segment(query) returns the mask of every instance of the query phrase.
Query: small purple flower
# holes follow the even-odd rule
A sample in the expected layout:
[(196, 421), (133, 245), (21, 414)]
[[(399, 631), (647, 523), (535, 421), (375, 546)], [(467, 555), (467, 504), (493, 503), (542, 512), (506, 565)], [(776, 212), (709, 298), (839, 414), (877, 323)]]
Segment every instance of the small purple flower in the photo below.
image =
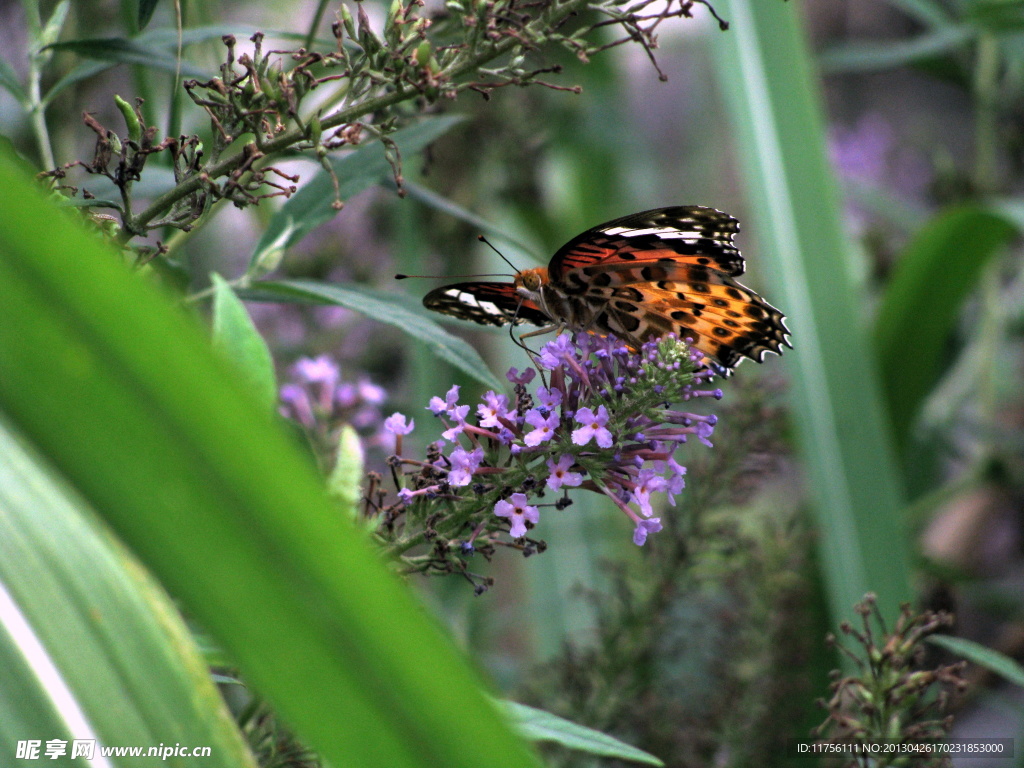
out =
[(386, 392), (384, 388), (371, 382), (367, 379), (361, 378), (358, 383), (358, 394), (362, 401), (372, 405), (382, 405), (386, 398)]
[(306, 383), (327, 384), (332, 390), (336, 385), (340, 376), (340, 370), (328, 355), (321, 355), (315, 358), (301, 358), (293, 365), (293, 373), (297, 378)]
[(665, 478), (658, 474), (651, 468), (641, 470), (637, 478), (637, 483), (632, 492), (632, 501), (638, 504), (641, 514), (650, 518), (653, 513), (649, 494), (665, 490), (668, 484)]
[(526, 446), (535, 447), (541, 443), (550, 440), (554, 435), (560, 420), (558, 414), (552, 413), (546, 417), (538, 409), (530, 409), (525, 415), (525, 422), (534, 427), (532, 431), (526, 434), (523, 439)]
[(517, 368), (511, 367), (505, 376), (511, 383), (516, 384), (528, 385), (534, 378), (536, 374), (535, 370), (531, 368), (526, 368), (521, 374)]
[(696, 426), (696, 434), (698, 439), (709, 448), (714, 446), (709, 439), (714, 430), (714, 421), (699, 421)]
[(440, 415), (446, 412), (451, 413), (456, 406), (459, 396), (460, 385), (453, 385), (446, 394), (444, 401), (440, 397), (434, 396), (429, 402), (428, 409), (435, 415)]
[(543, 410), (552, 411), (561, 405), (563, 399), (563, 395), (562, 391), (554, 387), (551, 388), (541, 387), (536, 390), (536, 398)]
[(410, 419), (407, 424), (407, 416), (397, 412), (385, 419), (383, 424), (385, 431), (395, 435), (406, 435), (413, 431), (415, 422)]
[(313, 429), (316, 424), (312, 403), (306, 390), (297, 384), (289, 383), (282, 386), (280, 390), (280, 397), (282, 404), (281, 411), (282, 415), (293, 419), (308, 429)]
[(501, 419), (514, 420), (515, 414), (509, 411), (509, 404), (507, 396), (497, 394), (492, 390), (485, 393), (483, 398), (484, 402), (477, 407), (477, 412), (480, 416), (479, 426), (485, 428), (503, 428)]
[(663, 529), (659, 518), (652, 518), (644, 520), (638, 520), (633, 536), (633, 542), (638, 546), (643, 546), (645, 543), (649, 534), (658, 532)]
[(575, 357), (576, 350), (571, 334), (563, 333), (553, 340), (544, 345), (538, 358), (537, 363), (548, 370), (552, 370), (560, 366), (563, 362)]
[(538, 508), (527, 504), (527, 496), (522, 493), (513, 493), (509, 500), (500, 500), (495, 504), (494, 511), (497, 516), (508, 518), (511, 522), (510, 534), (515, 540), (526, 535), (528, 528), (527, 523), (534, 525), (539, 521), (539, 513)]
[(587, 407), (581, 408), (575, 413), (575, 420), (582, 426), (572, 432), (572, 442), (577, 445), (587, 445), (591, 439), (595, 439), (600, 448), (610, 448), (613, 443), (612, 433), (605, 427), (610, 417), (604, 405), (600, 405), (596, 413)]
[(552, 490), (558, 490), (563, 487), (576, 487), (582, 484), (583, 480), (582, 474), (569, 471), (575, 461), (574, 457), (568, 454), (563, 454), (556, 463), (549, 458), (546, 463), (550, 473), (546, 482), (548, 487)]
[(435, 484), (420, 489), (415, 491), (407, 488), (403, 488), (399, 490), (397, 495), (403, 502), (407, 504), (411, 503), (414, 498), (421, 496), (431, 496), (440, 490), (440, 486)]
[(455, 441), (457, 435), (462, 433), (466, 425), (466, 418), (469, 412), (470, 405), (455, 406), (449, 410), (449, 414), (456, 422), (454, 426), (441, 433), (446, 440)]
[(676, 506), (675, 494), (680, 493), (685, 487), (685, 481), (686, 467), (677, 463), (674, 458), (670, 457), (667, 460), (665, 469), (658, 468), (663, 472), (667, 469), (668, 473), (666, 491), (670, 505)]
[(482, 447), (478, 447), (470, 453), (460, 447), (454, 450), (450, 456), (451, 466), (448, 476), (448, 484), (458, 487), (469, 485), (473, 474), (483, 461), (484, 452)]

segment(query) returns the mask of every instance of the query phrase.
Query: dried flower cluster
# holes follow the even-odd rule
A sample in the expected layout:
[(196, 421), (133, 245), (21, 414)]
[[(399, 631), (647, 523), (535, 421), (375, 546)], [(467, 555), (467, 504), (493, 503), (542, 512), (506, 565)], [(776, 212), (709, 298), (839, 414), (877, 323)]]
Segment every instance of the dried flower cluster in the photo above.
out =
[[(863, 654), (851, 652), (830, 635), (829, 640), (857, 665), (858, 675), (843, 676), (835, 672), (831, 700), (820, 703), (829, 710), (828, 718), (817, 730), (823, 738), (820, 743), (863, 745), (883, 744), (927, 744), (939, 742), (947, 735), (952, 722), (952, 716), (943, 717), (951, 691), (962, 691), (967, 683), (961, 676), (965, 662), (928, 669), (921, 666), (924, 638), (952, 625), (952, 616), (946, 613), (914, 612), (905, 604), (892, 632), (887, 632), (873, 595), (869, 595), (855, 608), (862, 619), (863, 629), (859, 631), (845, 621), (840, 630), (863, 648)], [(844, 764), (852, 766), (888, 766), (907, 759), (904, 753), (865, 751)], [(914, 758), (914, 765), (939, 765), (946, 756), (931, 755)], [(877, 638), (872, 627), (873, 621), (883, 628), (883, 634)]]
[[(190, 79), (183, 84), (189, 96), (210, 118), (210, 136), (204, 142), (196, 135), (159, 138), (155, 126), (146, 126), (138, 107), (116, 98), (128, 131), (122, 137), (86, 114), (85, 122), (98, 136), (93, 159), (71, 162), (42, 174), (55, 180), (60, 190), (75, 196), (77, 188), (63, 182), (74, 166), (108, 177), (120, 191), (120, 201), (92, 200), (89, 210), (109, 208), (117, 214), (117, 239), (124, 244), (153, 230), (169, 226), (188, 231), (221, 199), (243, 208), (264, 198), (292, 194), (298, 179), (270, 165), (281, 152), (310, 151), (335, 181), (335, 208), (340, 208), (339, 182), (326, 158), (329, 152), (358, 145), (368, 137), (381, 141), (400, 193), (402, 189), (401, 157), (388, 134), (440, 99), (451, 99), (467, 89), (487, 96), (497, 87), (538, 84), (565, 90), (579, 90), (539, 79), (561, 70), (544, 59), (552, 47), (568, 48), (582, 61), (603, 50), (629, 42), (640, 43), (654, 61), (657, 27), (667, 19), (691, 16), (695, 3), (711, 8), (705, 0), (641, 0), (637, 2), (572, 0), (448, 0), (440, 11), (425, 13), (423, 0), (393, 0), (380, 34), (357, 1), (354, 16), (345, 5), (331, 29), (335, 45), (327, 52), (303, 49), (263, 51), (263, 34), (252, 36), (253, 52), (236, 54), (236, 38), (225, 35), (226, 56), (218, 75), (204, 81)], [(132, 189), (151, 155), (168, 152), (176, 185), (140, 210)], [(607, 27), (620, 27), (623, 35), (608, 40)], [(239, 149), (235, 143), (240, 137), (250, 137)], [(585, 9), (588, 22), (575, 21)], [(310, 105), (309, 95), (321, 91)], [(109, 214), (94, 217), (109, 222)]]

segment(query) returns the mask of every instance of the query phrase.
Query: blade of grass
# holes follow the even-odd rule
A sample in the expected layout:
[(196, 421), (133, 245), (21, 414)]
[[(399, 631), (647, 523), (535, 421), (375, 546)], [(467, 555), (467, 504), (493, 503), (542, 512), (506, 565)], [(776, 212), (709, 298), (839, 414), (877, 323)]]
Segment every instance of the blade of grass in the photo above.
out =
[(68, 212), (53, 208), (5, 156), (0, 156), (0, 187), (9, 192), (0, 224), (0, 371), (0, 411), (92, 505), (237, 662), (249, 681), (275, 704), (284, 720), (331, 765), (401, 768), (537, 766), (537, 762), (482, 693), (479, 680), (452, 645), (351, 523), (351, 512), (327, 501), (322, 477), (210, 346), (204, 334), (149, 283), (129, 274), (116, 256), (76, 224)]
[(910, 597), (908, 547), (901, 517), (902, 494), (872, 350), (863, 327), (836, 185), (826, 157), (820, 97), (796, 5), (732, 0), (722, 9), (732, 24), (729, 33), (715, 36), (723, 86), (733, 118), (762, 251), (759, 257), (775, 278), (771, 298), (786, 312), (796, 350), (780, 361), (792, 372), (793, 407), (812, 499), (820, 529), (821, 556), (834, 619), (846, 619), (866, 591), (875, 591), (885, 616), (895, 618), (900, 603)]
[(875, 340), (895, 437), (900, 446), (906, 443), (910, 429), (923, 401), (940, 377), (948, 339), (965, 298), (977, 285), (989, 261), (1016, 233), (1016, 228), (999, 214), (978, 206), (962, 206), (945, 210), (919, 231), (902, 255), (882, 298), (875, 324)]
[(195, 762), (226, 768), (255, 765), (210, 680), (209, 673), (169, 599), (131, 557), (96, 523), (94, 515), (0, 423), (0, 637), (0, 661), (4, 670), (3, 694), (0, 698), (0, 754), (13, 755), (17, 740), (96, 739), (104, 746), (173, 744), (210, 745), (211, 755)]
[(276, 379), (272, 357), (265, 341), (256, 328), (244, 305), (225, 280), (215, 273), (212, 278), (214, 287), (213, 316), (213, 344), (237, 365), (240, 375), (252, 389), (254, 393), (269, 411), (277, 401)]
[(545, 741), (559, 744), (567, 748), (590, 754), (649, 765), (664, 766), (664, 762), (651, 754), (623, 742), (602, 732), (578, 724), (543, 710), (510, 701), (503, 701), (501, 703), (520, 732), (527, 738), (534, 741)]
[(395, 326), (413, 338), (427, 351), (438, 358), (444, 360), (490, 388), (499, 391), (503, 387), (476, 350), (465, 341), (447, 332), (426, 315), (426, 311), (414, 311), (394, 295), (358, 286), (346, 286), (299, 279), (282, 281), (262, 281), (255, 283), (250, 291), (242, 292), (243, 297), (275, 297), (342, 306), (359, 312), (377, 321)]

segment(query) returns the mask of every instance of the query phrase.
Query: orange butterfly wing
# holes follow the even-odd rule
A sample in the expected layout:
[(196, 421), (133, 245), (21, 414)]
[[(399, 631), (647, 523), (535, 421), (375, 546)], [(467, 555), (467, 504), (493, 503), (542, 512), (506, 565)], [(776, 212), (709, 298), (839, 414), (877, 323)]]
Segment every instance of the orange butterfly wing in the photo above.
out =
[(706, 357), (705, 362), (726, 373), (745, 358), (761, 361), (766, 352), (781, 353), (782, 345), (790, 346), (783, 314), (733, 278), (744, 273), (744, 261), (732, 240), (740, 225), (733, 217), (714, 209), (696, 206), (679, 206), (642, 212), (608, 222), (583, 233), (558, 250), (548, 267), (553, 287), (569, 296), (580, 296), (602, 308), (595, 313), (590, 329), (614, 334), (634, 345), (672, 332), (691, 341)]

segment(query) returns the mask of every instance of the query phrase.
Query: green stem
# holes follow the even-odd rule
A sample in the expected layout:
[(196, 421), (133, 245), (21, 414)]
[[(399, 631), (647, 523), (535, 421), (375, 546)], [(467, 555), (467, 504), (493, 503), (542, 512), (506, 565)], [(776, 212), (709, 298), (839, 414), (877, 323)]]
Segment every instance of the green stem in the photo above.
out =
[(328, 0), (320, 0), (316, 9), (313, 20), (310, 25), (309, 30), (303, 43), (303, 46), (307, 51), (311, 49), (317, 30), (319, 27), (328, 4)]
[(998, 146), (997, 125), (999, 96), (998, 81), (1000, 64), (999, 51), (999, 43), (993, 35), (986, 34), (979, 37), (974, 77), (974, 88), (977, 114), (975, 128), (976, 153), (973, 180), (978, 191), (983, 194), (991, 193), (997, 184), (997, 150)]
[[(974, 76), (974, 92), (976, 103), (974, 185), (980, 194), (987, 195), (995, 191), (998, 183), (998, 127), (1000, 52), (998, 40), (991, 33), (979, 37)], [(1003, 327), (1004, 312), (1001, 299), (1000, 260), (995, 258), (985, 271), (981, 283), (982, 315), (979, 328), (980, 348), (977, 369), (980, 373), (978, 402), (982, 423), (990, 425), (995, 423), (998, 401), (995, 363)], [(984, 456), (991, 455), (991, 436), (982, 450)]]

